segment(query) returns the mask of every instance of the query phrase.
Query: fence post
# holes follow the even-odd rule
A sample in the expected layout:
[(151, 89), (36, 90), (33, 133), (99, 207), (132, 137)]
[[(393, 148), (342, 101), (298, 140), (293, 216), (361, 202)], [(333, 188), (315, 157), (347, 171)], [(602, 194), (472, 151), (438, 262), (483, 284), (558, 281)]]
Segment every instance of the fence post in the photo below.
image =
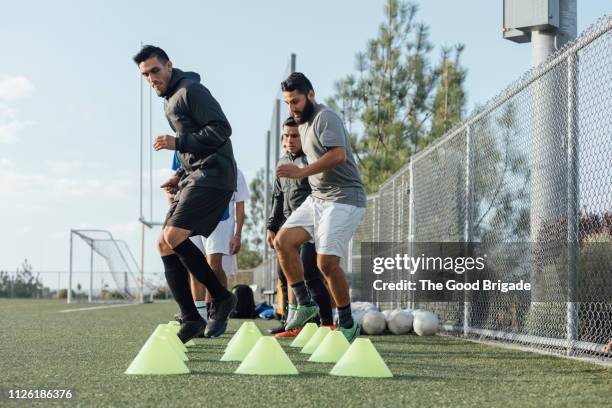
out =
[(67, 293), (67, 303), (71, 303), (72, 299), (72, 295), (71, 291), (72, 285), (73, 261), (73, 231), (71, 228), (70, 232), (69, 261), (69, 275)]
[[(414, 255), (415, 229), (415, 208), (414, 191), (415, 193), (414, 184), (414, 170), (413, 161), (411, 158), (409, 165), (409, 182), (408, 193), (409, 197), (408, 202), (409, 207), (408, 224), (408, 236), (410, 257)], [(415, 300), (414, 291), (409, 291), (409, 308), (414, 311), (415, 304)], [(412, 278), (414, 275), (410, 274), (410, 282), (412, 282)]]
[(579, 333), (579, 302), (577, 290), (577, 281), (579, 270), (579, 200), (579, 177), (577, 121), (577, 52), (570, 54), (567, 60), (567, 161), (568, 170), (567, 199), (567, 224), (568, 234), (567, 238), (568, 264), (568, 284), (566, 320), (567, 326), (567, 354), (572, 356)]
[[(466, 123), (466, 157), (465, 190), (465, 196), (466, 200), (465, 204), (466, 208), (464, 231), (464, 239), (466, 243), (466, 256), (470, 255), (469, 249), (472, 238), (472, 204), (473, 199), (472, 192), (472, 175), (471, 169), (472, 165), (471, 146), (471, 127)], [(470, 292), (464, 289), (463, 333), (464, 337), (469, 336), (470, 330), (471, 309)], [(468, 279), (468, 275), (467, 271), (464, 275), (464, 279), (467, 284)]]

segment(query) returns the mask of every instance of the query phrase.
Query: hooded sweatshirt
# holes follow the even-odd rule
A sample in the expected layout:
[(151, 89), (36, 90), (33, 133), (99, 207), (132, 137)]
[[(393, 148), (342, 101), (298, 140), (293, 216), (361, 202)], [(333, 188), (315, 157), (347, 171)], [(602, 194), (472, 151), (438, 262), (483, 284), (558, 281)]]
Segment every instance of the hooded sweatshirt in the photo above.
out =
[[(308, 177), (297, 179), (286, 178), (277, 176), (274, 183), (272, 209), (267, 224), (267, 229), (276, 233), (287, 219), (305, 200), (311, 193), (311, 187), (309, 183)], [(281, 157), (276, 165), (287, 164), (293, 164), (301, 168), (308, 164), (304, 153), (301, 150), (295, 155), (288, 153)]]
[(170, 126), (176, 133), (176, 147), (181, 166), (176, 174), (181, 177), (180, 189), (191, 183), (196, 186), (216, 188), (222, 190), (236, 191), (237, 170), (230, 139), (231, 127), (219, 104), (211, 94), (209, 90), (200, 83), (200, 76), (193, 72), (185, 72), (173, 67), (171, 81), (164, 96), (164, 111)]

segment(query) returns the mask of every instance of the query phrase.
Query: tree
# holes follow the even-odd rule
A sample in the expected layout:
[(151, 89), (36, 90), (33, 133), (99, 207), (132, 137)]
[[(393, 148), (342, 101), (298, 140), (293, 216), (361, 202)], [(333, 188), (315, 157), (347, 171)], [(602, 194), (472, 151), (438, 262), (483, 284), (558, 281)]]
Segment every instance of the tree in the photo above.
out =
[(334, 84), (335, 95), (325, 101), (330, 107), (340, 113), (346, 124), (350, 142), (361, 170), (367, 192), (377, 191), (380, 184), (406, 163), (413, 152), (427, 144), (461, 120), (464, 102), (463, 82), (466, 72), (460, 67), (459, 59), (463, 46), (456, 46), (453, 62), (450, 50), (443, 50), (442, 59), (438, 67), (430, 64), (430, 54), (433, 47), (429, 40), (429, 29), (425, 24), (415, 22), (418, 5), (395, 0), (388, 0), (385, 6), (385, 21), (380, 25), (377, 37), (369, 41), (366, 51), (356, 54), (356, 74), (347, 76)]
[(0, 272), (0, 296), (5, 297), (39, 297), (43, 296), (45, 292), (48, 292), (48, 288), (44, 287), (38, 276), (34, 276), (31, 265), (26, 258), (20, 267), (18, 267), (14, 277), (12, 277), (5, 271)]
[(422, 145), (427, 145), (437, 138), (443, 135), (453, 127), (461, 122), (463, 118), (463, 109), (465, 102), (465, 93), (463, 87), (467, 71), (460, 66), (460, 59), (464, 46), (460, 44), (452, 48), (443, 47), (441, 61), (437, 71), (439, 79), (432, 106), (432, 118), (430, 135), (424, 139)]
[(265, 175), (263, 167), (256, 174), (255, 178), (250, 182), (249, 186), (251, 194), (248, 205), (244, 229), (246, 238), (238, 255), (238, 264), (239, 268), (252, 268), (260, 264), (262, 260), (263, 247), (264, 241), (265, 214), (263, 202), (264, 202), (263, 193), (264, 195)]

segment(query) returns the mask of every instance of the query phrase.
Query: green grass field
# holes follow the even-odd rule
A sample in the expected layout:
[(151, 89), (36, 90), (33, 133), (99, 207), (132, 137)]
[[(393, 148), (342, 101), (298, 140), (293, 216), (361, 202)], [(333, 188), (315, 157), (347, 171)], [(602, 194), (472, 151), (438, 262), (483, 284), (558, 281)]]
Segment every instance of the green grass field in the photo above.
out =
[[(294, 349), (283, 347), (300, 372), (299, 376), (281, 377), (245, 376), (232, 374), (239, 364), (219, 362), (226, 343), (242, 321), (231, 321), (231, 333), (216, 339), (198, 339), (188, 354), (191, 374), (175, 376), (128, 376), (123, 373), (158, 323), (166, 323), (177, 309), (173, 303), (160, 303), (65, 313), (58, 313), (63, 309), (85, 307), (89, 305), (67, 305), (63, 302), (35, 300), (0, 300), (0, 387), (3, 393), (0, 406), (32, 404), (7, 400), (7, 389), (73, 389), (73, 399), (61, 403), (72, 406), (127, 406), (184, 407), (203, 406), (243, 407), (268, 406), (400, 407), (497, 406), (506, 407), (523, 406), (608, 406), (612, 400), (612, 369), (575, 361), (473, 343), (447, 337), (387, 336), (372, 337), (372, 340), (394, 375), (393, 379), (365, 379), (328, 376), (331, 364), (310, 363)], [(257, 324), (263, 329), (277, 323), (258, 320)]]

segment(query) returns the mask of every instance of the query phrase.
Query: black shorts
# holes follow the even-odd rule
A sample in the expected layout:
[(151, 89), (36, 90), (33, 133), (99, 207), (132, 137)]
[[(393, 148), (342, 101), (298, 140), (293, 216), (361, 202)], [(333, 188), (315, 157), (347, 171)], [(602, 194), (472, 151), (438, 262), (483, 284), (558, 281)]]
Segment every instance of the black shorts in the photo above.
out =
[(167, 214), (164, 222), (164, 226), (172, 226), (192, 231), (192, 235), (201, 235), (207, 237), (212, 233), (222, 218), (229, 205), (233, 192), (214, 188), (198, 186), (190, 184), (179, 191)]

